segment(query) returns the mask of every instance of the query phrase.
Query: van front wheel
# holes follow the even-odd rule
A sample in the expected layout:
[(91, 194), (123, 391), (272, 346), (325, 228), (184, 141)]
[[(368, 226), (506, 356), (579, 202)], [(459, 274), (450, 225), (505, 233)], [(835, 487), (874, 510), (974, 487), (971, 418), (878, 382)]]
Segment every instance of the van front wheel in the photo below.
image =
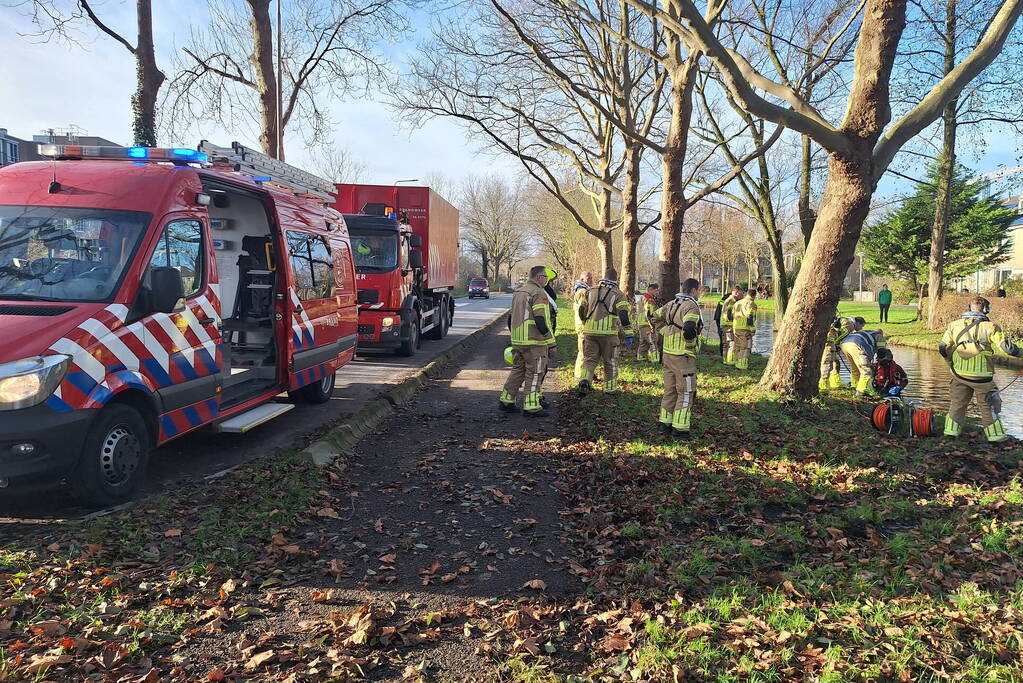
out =
[(92, 506), (106, 506), (129, 501), (143, 480), (150, 449), (148, 431), (141, 415), (135, 410), (123, 404), (112, 404), (103, 409), (86, 437), (78, 464), (70, 479), (70, 490), (73, 497), (81, 503)]

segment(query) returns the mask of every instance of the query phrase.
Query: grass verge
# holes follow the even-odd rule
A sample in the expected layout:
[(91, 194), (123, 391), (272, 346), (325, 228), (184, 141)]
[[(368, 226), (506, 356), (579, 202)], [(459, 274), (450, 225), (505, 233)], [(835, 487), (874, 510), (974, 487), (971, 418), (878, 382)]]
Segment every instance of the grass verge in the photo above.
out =
[[(573, 508), (566, 516), (593, 609), (588, 621), (588, 660), (581, 672), (554, 657), (537, 656), (528, 670), (516, 659), (516, 671), (542, 671), (553, 680), (820, 681), (877, 680), (1022, 680), (1023, 676), (1023, 493), (1019, 441), (992, 449), (978, 441), (898, 440), (871, 431), (864, 417), (871, 405), (844, 393), (808, 404), (784, 403), (755, 387), (765, 359), (755, 358), (749, 374), (721, 365), (712, 345), (701, 356), (693, 442), (678, 444), (657, 435), (654, 422), (662, 389), (657, 365), (623, 361), (618, 392), (562, 402), (563, 432), (547, 457), (563, 461)], [(565, 326), (558, 345), (565, 360), (574, 355), (574, 336)]]

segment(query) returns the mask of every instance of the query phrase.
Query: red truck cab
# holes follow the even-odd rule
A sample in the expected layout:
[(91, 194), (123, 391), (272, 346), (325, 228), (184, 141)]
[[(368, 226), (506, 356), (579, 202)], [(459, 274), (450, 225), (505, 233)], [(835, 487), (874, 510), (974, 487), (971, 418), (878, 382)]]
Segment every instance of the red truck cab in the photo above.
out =
[(359, 320), (359, 350), (390, 350), (409, 357), (419, 348), (422, 338), (441, 339), (446, 335), (454, 317), (453, 289), (458, 263), (458, 211), (430, 188), (421, 187), (338, 184), (334, 207), (343, 212), (351, 234), (358, 284)]
[(284, 391), (300, 401), (321, 402), (331, 398), (335, 371), (353, 357), (357, 335), (356, 286), (348, 233), (341, 215), (326, 206), (328, 183), (238, 145), (223, 149), (204, 142), (199, 149), (42, 146), (53, 162), (22, 162), (0, 169), (0, 487), (13, 490), (65, 480), (77, 499), (94, 505), (127, 500), (140, 484), (151, 449), (209, 424), (228, 432), (243, 432), (295, 407), (272, 400)]

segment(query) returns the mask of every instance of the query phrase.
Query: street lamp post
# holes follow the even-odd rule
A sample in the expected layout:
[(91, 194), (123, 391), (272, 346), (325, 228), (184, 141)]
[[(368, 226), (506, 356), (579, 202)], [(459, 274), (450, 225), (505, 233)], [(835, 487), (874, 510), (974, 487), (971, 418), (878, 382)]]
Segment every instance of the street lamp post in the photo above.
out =
[(401, 180), (398, 180), (394, 181), (394, 185), (399, 185), (397, 184), (402, 183), (419, 182), (419, 179), (405, 179)]

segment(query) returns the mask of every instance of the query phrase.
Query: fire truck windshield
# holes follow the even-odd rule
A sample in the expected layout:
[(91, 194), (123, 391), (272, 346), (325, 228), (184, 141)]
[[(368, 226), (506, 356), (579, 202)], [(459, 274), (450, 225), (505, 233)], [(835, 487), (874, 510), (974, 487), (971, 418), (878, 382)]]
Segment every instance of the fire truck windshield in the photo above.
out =
[(0, 206), (0, 299), (15, 299), (61, 301), (106, 301), (113, 297), (152, 216), (139, 212), (70, 208), (15, 206)]
[(397, 268), (398, 246), (398, 236), (396, 232), (372, 231), (352, 233), (351, 238), (352, 248), (355, 258), (356, 270), (360, 272), (385, 272)]

